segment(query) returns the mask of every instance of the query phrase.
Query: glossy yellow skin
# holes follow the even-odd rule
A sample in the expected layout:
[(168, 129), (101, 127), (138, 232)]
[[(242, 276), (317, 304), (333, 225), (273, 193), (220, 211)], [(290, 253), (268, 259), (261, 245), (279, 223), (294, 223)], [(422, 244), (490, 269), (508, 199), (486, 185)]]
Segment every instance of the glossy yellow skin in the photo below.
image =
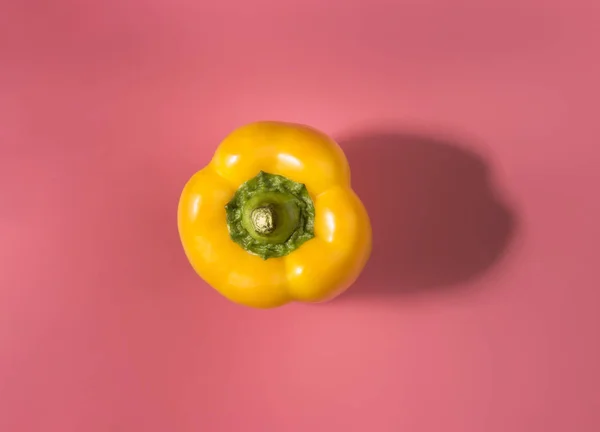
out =
[[(206, 282), (231, 301), (256, 308), (273, 308), (293, 301), (310, 302), (322, 302), (333, 298), (345, 291), (357, 278), (370, 256), (372, 241), (371, 225), (365, 208), (350, 186), (350, 172), (347, 160), (338, 144), (321, 132), (304, 125), (278, 122), (255, 122), (237, 129), (223, 140), (210, 163), (191, 178), (185, 186), (181, 195), (178, 210), (178, 227), (182, 244), (188, 259), (195, 270)], [(315, 205), (315, 236), (288, 255), (264, 260), (246, 251), (230, 239), (226, 221), (225, 206), (240, 185), (258, 174), (261, 170), (273, 174), (278, 174), (305, 185)]]

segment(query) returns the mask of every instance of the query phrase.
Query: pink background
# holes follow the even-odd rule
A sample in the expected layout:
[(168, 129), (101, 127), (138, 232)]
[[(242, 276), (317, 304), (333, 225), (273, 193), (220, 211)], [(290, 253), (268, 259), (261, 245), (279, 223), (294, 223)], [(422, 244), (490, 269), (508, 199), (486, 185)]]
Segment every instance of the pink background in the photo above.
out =
[[(600, 7), (597, 0), (364, 0), (210, 1), (195, 0), (1, 1), (0, 17), (0, 430), (8, 432), (201, 431), (356, 431), (467, 432), (600, 431), (600, 339), (599, 190)], [(372, 214), (375, 252), (364, 274), (351, 291), (334, 302), (317, 306), (295, 305), (271, 311), (250, 310), (227, 302), (196, 277), (183, 255), (176, 229), (176, 208), (180, 190), (191, 175), (207, 163), (220, 139), (234, 127), (261, 118), (309, 123), (338, 138), (352, 162), (354, 185)], [(400, 210), (390, 213), (392, 198)]]

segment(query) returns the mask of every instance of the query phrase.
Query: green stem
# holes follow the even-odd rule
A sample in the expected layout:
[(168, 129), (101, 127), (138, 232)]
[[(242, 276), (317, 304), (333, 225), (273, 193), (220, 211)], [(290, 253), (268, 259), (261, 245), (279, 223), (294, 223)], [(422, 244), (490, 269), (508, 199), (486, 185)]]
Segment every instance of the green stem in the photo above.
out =
[(248, 252), (258, 255), (265, 259), (279, 257), (289, 254), (308, 240), (314, 237), (314, 205), (304, 185), (281, 176), (260, 172), (257, 176), (243, 184), (236, 192), (233, 198), (226, 206), (227, 222), (231, 238)]

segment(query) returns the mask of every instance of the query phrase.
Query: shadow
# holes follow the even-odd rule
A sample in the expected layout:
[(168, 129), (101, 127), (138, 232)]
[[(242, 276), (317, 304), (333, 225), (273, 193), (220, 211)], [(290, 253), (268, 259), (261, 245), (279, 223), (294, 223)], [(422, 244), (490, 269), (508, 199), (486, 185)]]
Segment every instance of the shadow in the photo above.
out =
[(376, 132), (363, 134), (339, 140), (351, 164), (353, 189), (359, 194), (370, 215), (373, 228), (373, 254), (358, 282), (347, 292), (348, 296), (383, 296), (414, 293), (457, 286), (485, 273), (503, 254), (513, 234), (516, 220), (510, 209), (500, 201), (494, 190), (488, 166), (482, 158), (449, 139), (399, 133)]

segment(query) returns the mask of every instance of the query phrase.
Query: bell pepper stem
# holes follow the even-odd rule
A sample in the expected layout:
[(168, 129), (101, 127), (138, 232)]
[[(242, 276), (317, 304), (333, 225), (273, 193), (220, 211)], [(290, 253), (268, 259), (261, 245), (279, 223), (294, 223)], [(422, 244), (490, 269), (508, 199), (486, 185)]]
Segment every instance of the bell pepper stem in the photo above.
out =
[(251, 218), (253, 229), (259, 234), (266, 235), (272, 233), (276, 228), (276, 214), (272, 205), (266, 205), (268, 206), (259, 207), (251, 211)]
[(304, 185), (293, 181), (283, 176), (260, 172), (257, 176), (249, 180), (238, 189), (226, 207), (227, 223), (231, 239), (250, 253), (258, 255), (264, 259), (281, 257), (290, 253), (314, 237), (314, 222), (315, 212), (313, 202)]

